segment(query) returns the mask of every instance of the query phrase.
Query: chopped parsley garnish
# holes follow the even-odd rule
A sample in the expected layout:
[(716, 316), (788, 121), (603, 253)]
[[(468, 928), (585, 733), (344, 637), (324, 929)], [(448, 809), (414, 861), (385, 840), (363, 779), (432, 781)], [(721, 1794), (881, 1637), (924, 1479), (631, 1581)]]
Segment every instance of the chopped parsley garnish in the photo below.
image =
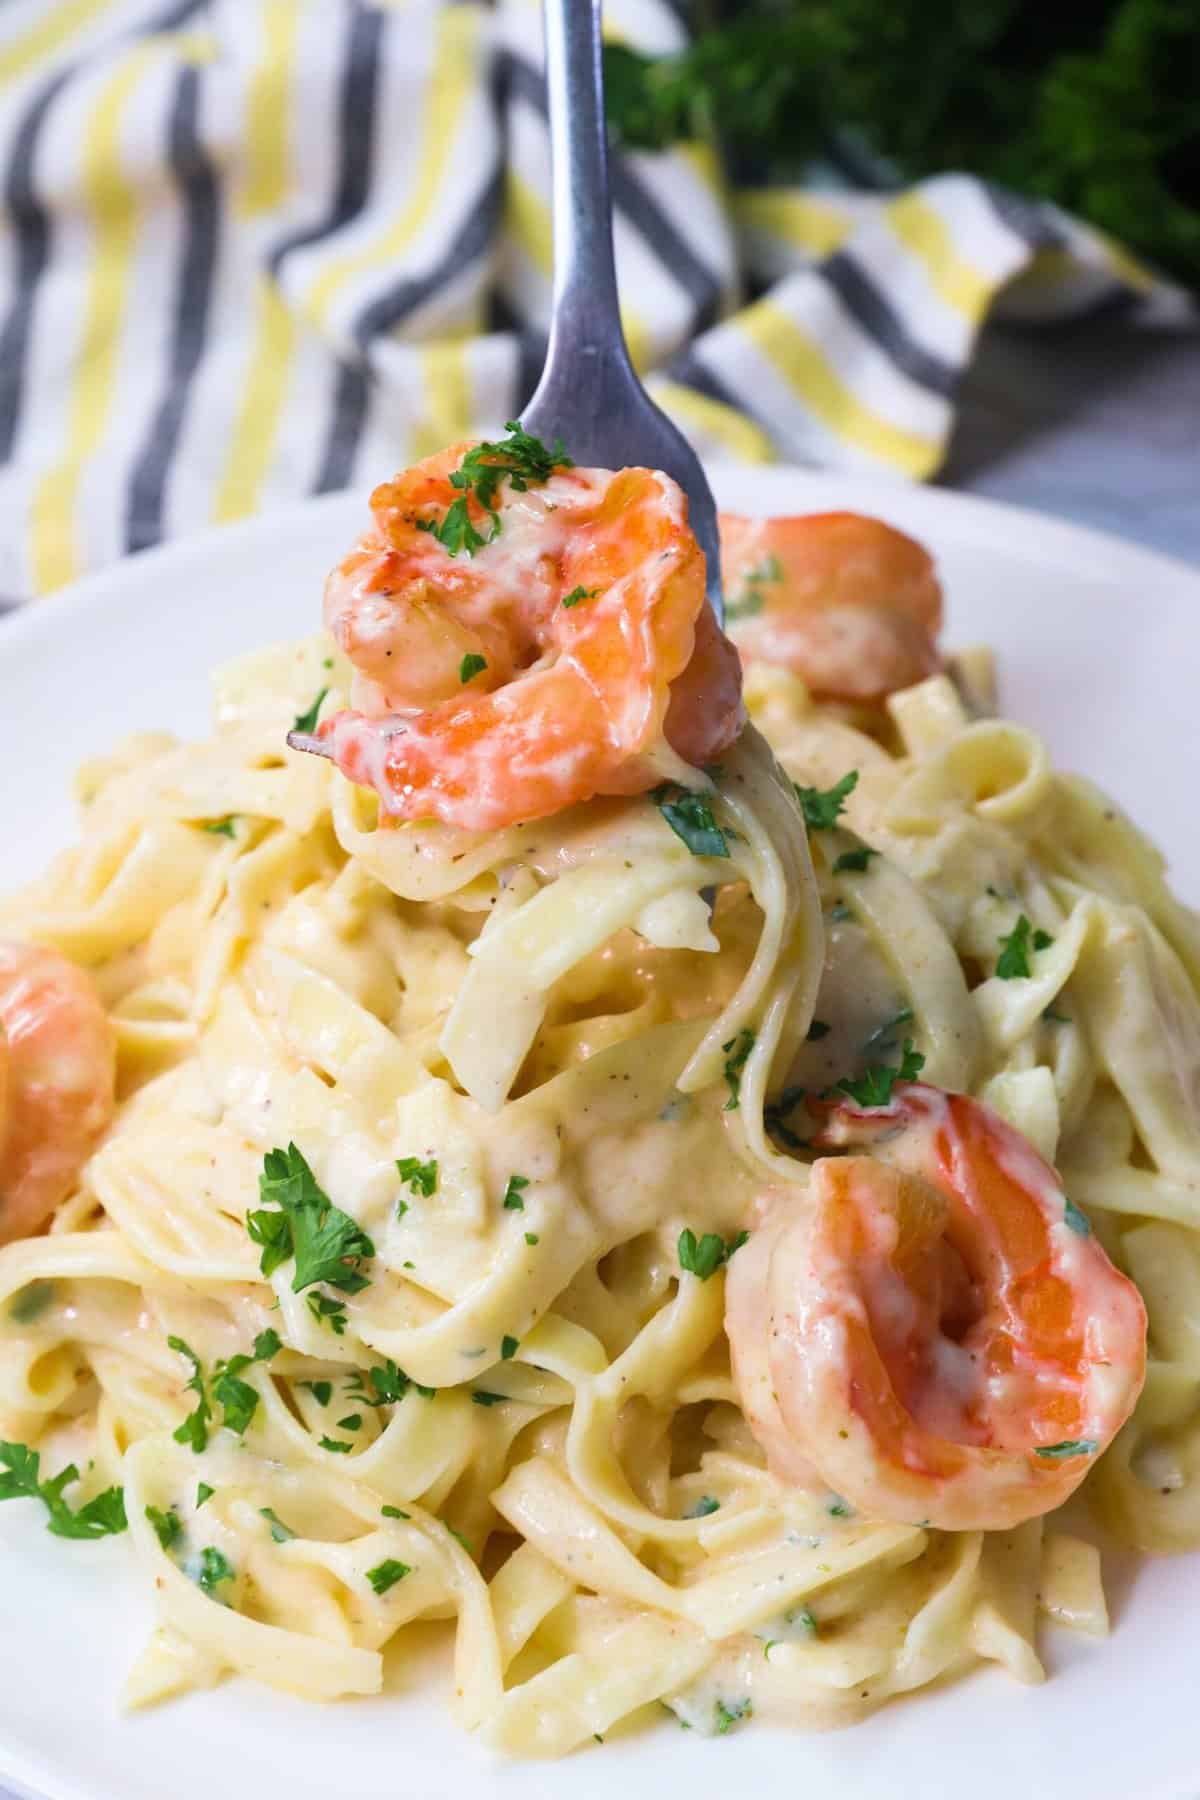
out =
[(513, 1174), (509, 1177), (502, 1200), (502, 1207), (507, 1210), (524, 1210), (523, 1192), (530, 1186), (530, 1178), (520, 1174)]
[(115, 1486), (105, 1490), (76, 1510), (63, 1497), (63, 1490), (80, 1478), (76, 1464), (69, 1464), (51, 1479), (43, 1481), (40, 1474), (40, 1453), (21, 1443), (0, 1441), (0, 1501), (23, 1497), (40, 1499), (47, 1510), (49, 1532), (64, 1538), (91, 1540), (123, 1532), (127, 1527), (123, 1488)]
[(740, 1105), (740, 1085), (742, 1072), (755, 1043), (755, 1033), (748, 1028), (743, 1028), (730, 1040), (721, 1046), (726, 1053), (724, 1067), (724, 1078), (729, 1089), (729, 1097), (723, 1111), (739, 1110)]
[(1099, 1446), (1096, 1440), (1079, 1439), (1081, 1440), (1065, 1440), (1054, 1445), (1037, 1447), (1034, 1454), (1049, 1460), (1062, 1460), (1073, 1456), (1094, 1454)]
[(8, 1307), (8, 1318), (19, 1325), (30, 1324), (42, 1314), (54, 1299), (55, 1291), (52, 1281), (36, 1280), (20, 1288), (13, 1296)]
[(319, 1324), (327, 1324), (337, 1337), (345, 1334), (348, 1318), (345, 1302), (335, 1296), (317, 1292), (307, 1295), (307, 1305), (315, 1321)]
[(765, 587), (776, 584), (783, 579), (784, 572), (778, 558), (770, 552), (763, 560), (746, 571), (742, 578), (742, 584), (736, 595), (727, 599), (725, 609), (726, 619), (731, 622), (754, 616), (762, 611), (766, 602)]
[(1064, 1210), (1065, 1222), (1071, 1230), (1081, 1237), (1088, 1237), (1091, 1233), (1090, 1221), (1080, 1208), (1068, 1196), (1064, 1196)]
[(222, 818), (207, 821), (202, 824), (201, 829), (210, 834), (223, 836), (232, 839), (236, 838), (235, 823), (238, 816), (230, 814)]
[(561, 603), (564, 608), (572, 608), (586, 600), (596, 597), (601, 591), (599, 587), (590, 589), (585, 588), (580, 584), (568, 594), (564, 596)]
[(730, 854), (725, 834), (715, 821), (709, 800), (703, 795), (670, 782), (651, 790), (650, 797), (669, 826), (694, 855), (728, 859)]
[(354, 1448), (350, 1442), (335, 1440), (327, 1436), (323, 1436), (318, 1440), (320, 1447), (331, 1453), (338, 1454), (347, 1454)]
[(501, 1347), (501, 1360), (510, 1360), (515, 1354), (519, 1346), (519, 1340), (511, 1335), (506, 1335), (502, 1338)]
[(794, 784), (796, 796), (801, 808), (807, 828), (811, 831), (833, 829), (836, 825), (846, 800), (856, 787), (859, 779), (858, 770), (849, 772), (831, 788), (824, 790)]
[(176, 1442), (189, 1445), (197, 1455), (207, 1447), (208, 1429), (212, 1421), (212, 1414), (199, 1358), (181, 1338), (173, 1335), (167, 1338), (169, 1347), (189, 1361), (192, 1367), (192, 1375), (184, 1386), (199, 1395), (194, 1409), (172, 1434)]
[(282, 1543), (293, 1540), (297, 1534), (281, 1520), (270, 1507), (260, 1508), (260, 1513), (269, 1523), (272, 1540), (277, 1543)]
[(510, 1396), (486, 1390), (474, 1389), (472, 1393), (472, 1399), (475, 1404), (486, 1407), (490, 1407), (508, 1400)]
[(703, 1518), (711, 1515), (720, 1509), (720, 1501), (711, 1496), (703, 1496), (683, 1517), (690, 1519)]
[(388, 1358), (383, 1366), (375, 1366), (365, 1373), (357, 1369), (346, 1384), (346, 1391), (362, 1404), (378, 1408), (397, 1403), (404, 1398), (410, 1386), (418, 1386), (418, 1391), (430, 1394), (435, 1390), (423, 1390), (400, 1368)]
[(308, 1389), (323, 1408), (328, 1405), (332, 1394), (332, 1382), (325, 1380), (301, 1381), (298, 1385)]
[(842, 873), (858, 873), (865, 872), (871, 859), (878, 856), (879, 852), (871, 848), (864, 846), (839, 855), (833, 864), (832, 871), (835, 875)]
[(144, 1509), (145, 1516), (153, 1528), (164, 1551), (168, 1551), (182, 1536), (183, 1528), (182, 1521), (173, 1508), (165, 1511), (148, 1504)]
[(538, 1234), (531, 1232), (526, 1232), (524, 1236), (526, 1244), (532, 1247), (537, 1245), (540, 1242)]
[(828, 1036), (832, 1028), (829, 1023), (818, 1019), (812, 1019), (805, 1038), (810, 1042), (817, 1042)]
[(439, 1177), (438, 1161), (431, 1159), (424, 1162), (414, 1157), (406, 1157), (397, 1160), (396, 1166), (402, 1182), (406, 1184), (412, 1192), (426, 1198), (431, 1197), (437, 1192)]
[(694, 1275), (701, 1281), (706, 1281), (748, 1240), (749, 1232), (743, 1229), (727, 1243), (718, 1233), (706, 1233), (698, 1241), (691, 1228), (685, 1228), (680, 1234), (677, 1245), (678, 1259), (683, 1270)]
[(223, 1553), (215, 1547), (207, 1546), (201, 1551), (196, 1566), (188, 1571), (204, 1593), (212, 1597), (218, 1584), (234, 1579), (234, 1569)]
[(903, 1044), (900, 1067), (882, 1065), (870, 1068), (857, 1080), (843, 1079), (836, 1084), (835, 1091), (843, 1092), (864, 1109), (884, 1107), (891, 1103), (894, 1085), (899, 1081), (915, 1081), (924, 1065), (925, 1057), (914, 1049), (913, 1040), (906, 1038)]
[(407, 1521), (411, 1519), (411, 1515), (394, 1505), (386, 1504), (381, 1507), (382, 1516), (400, 1520)]
[(995, 975), (1001, 979), (1027, 978), (1031, 975), (1030, 950), (1039, 951), (1050, 947), (1055, 940), (1042, 929), (1034, 930), (1028, 917), (1021, 913), (1011, 933), (1000, 938), (1001, 952), (996, 965)]
[(353, 1413), (345, 1416), (337, 1421), (338, 1428), (353, 1431), (360, 1431), (363, 1421), (362, 1415), (358, 1413)]
[(803, 1606), (794, 1612), (788, 1614), (786, 1621), (789, 1626), (798, 1627), (806, 1636), (815, 1637), (819, 1634), (819, 1627), (815, 1616), (809, 1606)]
[(826, 1509), (830, 1516), (838, 1518), (846, 1518), (852, 1516), (852, 1509), (849, 1504), (836, 1495), (828, 1505)]
[(730, 1705), (721, 1700), (717, 1701), (715, 1707), (715, 1722), (714, 1727), (716, 1735), (724, 1735), (735, 1725), (752, 1715), (752, 1701), (747, 1699)]
[(266, 1277), (290, 1257), (296, 1258), (291, 1291), (298, 1292), (317, 1282), (325, 1282), (346, 1294), (355, 1294), (370, 1283), (359, 1264), (375, 1257), (375, 1245), (353, 1218), (334, 1205), (318, 1184), (306, 1160), (293, 1142), (285, 1150), (277, 1148), (266, 1154), (260, 1179), (260, 1196), (264, 1207), (247, 1215), (247, 1229), (251, 1239), (262, 1247), (261, 1272)]
[(329, 691), (328, 687), (323, 687), (318, 693), (311, 705), (306, 711), (295, 717), (292, 728), (295, 732), (309, 734), (315, 730), (321, 707)]
[(210, 1485), (202, 1481), (198, 1483), (195, 1505), (198, 1510), (214, 1495), (215, 1489)]
[(447, 1524), (446, 1528), (449, 1533), (469, 1556), (474, 1557), (474, 1551), (470, 1541), (467, 1537), (452, 1525)]
[(464, 685), (468, 683), (477, 675), (485, 671), (488, 665), (485, 657), (477, 653), (467, 653), (462, 657), (459, 667), (459, 675), (460, 683)]
[[(574, 466), (558, 439), (549, 451), (540, 440), (523, 431), (519, 423), (511, 420), (505, 428), (509, 435), (506, 441), (479, 443), (465, 454), (458, 469), (449, 475), (450, 484), (460, 491), (442, 519), (416, 519), (417, 528), (432, 534), (452, 556), (464, 550), (470, 556), (497, 537), (502, 525), (496, 503), (500, 482), (507, 478), (515, 491), (523, 492), (546, 481), (557, 467)], [(472, 496), (491, 520), (491, 533), (485, 538), (472, 521), (469, 502)]]
[(382, 1596), (411, 1571), (411, 1566), (395, 1559), (387, 1559), (366, 1572), (366, 1578), (377, 1596)]
[(210, 1428), (214, 1422), (213, 1403), (221, 1407), (223, 1425), (237, 1435), (244, 1435), (257, 1409), (259, 1397), (253, 1386), (241, 1379), (242, 1372), (254, 1362), (270, 1360), (281, 1348), (281, 1340), (277, 1332), (269, 1328), (257, 1335), (252, 1353), (240, 1353), (227, 1360), (220, 1360), (214, 1365), (211, 1382), (207, 1388), (200, 1360), (184, 1341), (174, 1336), (168, 1337), (168, 1346), (191, 1362), (192, 1373), (185, 1387), (198, 1395), (197, 1405), (173, 1434), (176, 1441), (190, 1445), (196, 1454), (206, 1448)]

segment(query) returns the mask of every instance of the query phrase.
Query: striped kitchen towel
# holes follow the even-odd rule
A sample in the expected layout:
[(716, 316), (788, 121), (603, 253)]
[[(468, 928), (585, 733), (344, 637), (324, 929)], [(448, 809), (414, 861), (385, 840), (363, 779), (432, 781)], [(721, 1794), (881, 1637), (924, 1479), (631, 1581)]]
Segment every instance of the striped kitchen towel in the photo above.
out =
[[(49, 591), (132, 550), (316, 492), (373, 481), (456, 438), (498, 429), (530, 394), (543, 355), (550, 283), (549, 165), (536, 0), (21, 0), (4, 0), (0, 29), (0, 590), (10, 601)], [(705, 453), (928, 477), (938, 469), (953, 422), (955, 388), (989, 311), (1032, 320), (1067, 317), (1126, 295), (1147, 317), (1181, 318), (1190, 302), (1082, 223), (954, 173), (893, 193), (864, 187), (833, 154), (801, 188), (729, 192), (708, 146), (615, 159), (616, 242), (625, 324), (635, 359), (657, 396)], [(668, 0), (609, 0), (607, 28), (650, 50), (675, 48), (682, 30)]]

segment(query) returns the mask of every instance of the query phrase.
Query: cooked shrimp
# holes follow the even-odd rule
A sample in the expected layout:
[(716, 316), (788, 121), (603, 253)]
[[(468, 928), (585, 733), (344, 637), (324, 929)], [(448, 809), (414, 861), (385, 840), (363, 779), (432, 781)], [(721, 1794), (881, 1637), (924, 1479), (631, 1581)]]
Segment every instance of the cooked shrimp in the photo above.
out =
[(738, 655), (705, 613), (705, 560), (687, 523), (685, 496), (667, 476), (641, 468), (615, 472), (560, 467), (536, 485), (498, 495), (494, 530), (484, 509), (469, 512), (484, 540), (472, 556), (451, 554), (431, 529), (453, 503), (475, 508), (450, 481), (467, 446), (458, 446), (385, 483), (371, 496), (375, 525), (329, 580), (325, 619), (355, 669), (354, 708), (321, 725), (338, 765), (351, 780), (377, 788), (387, 813), (407, 819), (425, 817), (483, 831), (545, 816), (595, 795), (645, 792), (661, 778), (648, 755), (663, 736), (692, 763), (710, 763), (734, 740), (743, 720)]
[(942, 623), (942, 596), (931, 558), (917, 542), (878, 520), (850, 512), (760, 519), (721, 514), (722, 570), (730, 634), (746, 660), (758, 659), (791, 668), (816, 694), (858, 701), (878, 700), (935, 672), (940, 665), (935, 639)]
[(116, 1047), (114, 1033), (94, 985), (87, 973), (53, 951), (22, 943), (0, 941), (0, 1243), (37, 1233), (70, 1190), (113, 1113)]
[(727, 1321), (737, 1381), (749, 1422), (781, 1480), (812, 1486), (812, 1472), (865, 1515), (950, 1529), (1007, 1529), (1064, 1501), (1131, 1413), (1145, 1377), (1146, 1314), (1134, 1285), (1114, 1269), (1080, 1213), (1068, 1205), (1056, 1176), (1019, 1134), (978, 1102), (924, 1085), (902, 1084), (888, 1106), (863, 1111), (847, 1100), (830, 1109), (818, 1145), (870, 1145), (872, 1154), (820, 1158), (812, 1167), (809, 1209), (775, 1205), (729, 1268)]

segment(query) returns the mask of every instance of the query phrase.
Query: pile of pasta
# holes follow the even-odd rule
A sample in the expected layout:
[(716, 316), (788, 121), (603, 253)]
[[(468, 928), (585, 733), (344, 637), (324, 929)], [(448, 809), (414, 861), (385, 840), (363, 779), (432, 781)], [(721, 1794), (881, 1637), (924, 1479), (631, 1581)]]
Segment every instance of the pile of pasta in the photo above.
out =
[[(0, 1435), (85, 1467), (84, 1492), (122, 1485), (137, 1576), (155, 1594), (159, 1623), (126, 1684), (139, 1704), (239, 1673), (318, 1701), (381, 1691), (384, 1647), (413, 1623), (443, 1620), (454, 1633), (454, 1706), (461, 1723), (510, 1753), (562, 1754), (664, 1704), (694, 1730), (723, 1732), (753, 1712), (821, 1723), (848, 1719), (986, 1658), (1038, 1680), (1037, 1611), (1089, 1633), (1107, 1629), (1097, 1550), (1056, 1514), (1005, 1532), (947, 1532), (859, 1518), (838, 1495), (785, 1487), (772, 1477), (739, 1408), (724, 1330), (724, 1265), (758, 1196), (808, 1175), (778, 1096), (788, 1081), (817, 1090), (912, 1038), (930, 1083), (979, 1095), (1032, 1140), (1147, 1300), (1152, 1355), (1141, 1405), (1083, 1489), (1127, 1543), (1162, 1550), (1200, 1543), (1200, 1092), (1200, 924), (1168, 892), (1159, 855), (1086, 781), (1055, 773), (1033, 733), (967, 708), (987, 677), (935, 675), (877, 708), (817, 705), (795, 675), (752, 664), (746, 680), (752, 726), (714, 772), (699, 829), (681, 836), (662, 794), (591, 803), (486, 836), (428, 824), (380, 825), (376, 800), (321, 760), (283, 749), (285, 731), (323, 689), (327, 715), (346, 699), (349, 670), (324, 637), (242, 659), (217, 676), (215, 735), (203, 745), (141, 734), (80, 772), (81, 838), (33, 888), (0, 907), (0, 930), (57, 948), (93, 972), (119, 1039), (119, 1115), (47, 1234), (0, 1250)], [(1024, 919), (1052, 939), (1021, 980), (996, 978), (997, 947)], [(840, 794), (827, 826), (804, 833), (792, 784)]]

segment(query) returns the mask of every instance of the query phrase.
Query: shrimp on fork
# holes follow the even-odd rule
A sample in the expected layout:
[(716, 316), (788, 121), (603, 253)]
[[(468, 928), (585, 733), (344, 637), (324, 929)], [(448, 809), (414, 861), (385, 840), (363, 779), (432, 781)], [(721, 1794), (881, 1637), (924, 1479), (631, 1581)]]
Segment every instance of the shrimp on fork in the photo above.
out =
[(913, 539), (874, 518), (846, 512), (760, 519), (721, 514), (722, 571), (730, 633), (744, 659), (779, 664), (795, 672), (819, 696), (862, 702), (876, 701), (937, 671), (940, 666), (936, 640), (942, 621), (942, 595), (931, 558)]
[(809, 1209), (776, 1202), (729, 1270), (726, 1315), (736, 1378), (748, 1421), (778, 1478), (797, 1485), (827, 1485), (868, 1516), (956, 1530), (1009, 1528), (1064, 1502), (1133, 1411), (1145, 1377), (1146, 1313), (1138, 1291), (1112, 1265), (1051, 1170), (1018, 1133), (976, 1100), (921, 1084), (905, 1083), (886, 1106), (864, 1109), (847, 1100), (827, 1108), (816, 1146), (870, 1149), (864, 1154), (823, 1157), (812, 1166)]
[(0, 941), (0, 1244), (38, 1232), (69, 1192), (113, 1115), (116, 1053), (115, 1033), (88, 973), (52, 950), (14, 941)]
[(485, 504), (464, 487), (464, 470), (498, 468), (507, 445), (457, 446), (384, 483), (371, 497), (375, 524), (329, 579), (325, 621), (356, 670), (351, 711), (324, 722), (320, 729), (344, 775), (379, 792), (385, 812), (402, 819), (433, 818), (474, 830), (490, 830), (541, 817), (595, 796), (645, 792), (662, 779), (651, 754), (664, 738), (694, 765), (713, 761), (734, 740), (743, 722), (738, 655), (706, 612), (704, 556), (687, 524), (686, 497), (669, 477), (647, 469), (578, 470), (531, 439), (538, 475), (491, 486)]

